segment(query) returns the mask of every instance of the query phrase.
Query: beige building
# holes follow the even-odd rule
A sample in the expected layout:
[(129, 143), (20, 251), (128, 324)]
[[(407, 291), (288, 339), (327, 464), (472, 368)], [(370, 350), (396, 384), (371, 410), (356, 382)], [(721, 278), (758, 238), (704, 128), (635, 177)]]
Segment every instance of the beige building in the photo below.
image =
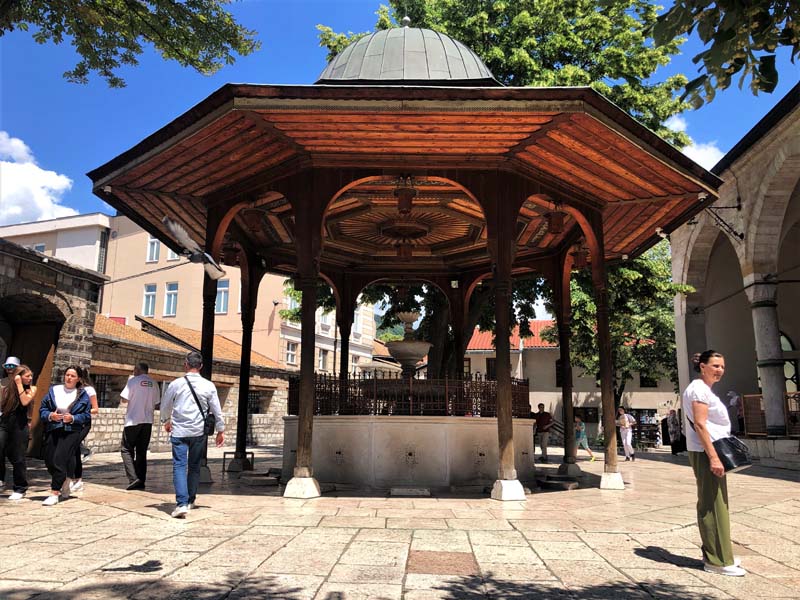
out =
[[(136, 316), (160, 319), (188, 329), (201, 330), (203, 268), (178, 255), (124, 216), (113, 217), (97, 213), (44, 221), (0, 227), (0, 237), (76, 265), (104, 272), (111, 279), (103, 288), (99, 312), (124, 324), (139, 327)], [(284, 276), (266, 275), (260, 283), (253, 338), (253, 350), (289, 369), (299, 368), (300, 346), (300, 324), (282, 321), (279, 312), (292, 306), (292, 299), (284, 296)], [(215, 332), (239, 343), (241, 339), (241, 281), (238, 267), (225, 265), (226, 276), (218, 281)], [(348, 364), (350, 372), (371, 360), (375, 327), (372, 306), (359, 306), (351, 332)], [(324, 314), (317, 314), (315, 363), (319, 371), (338, 372), (340, 341), (334, 313)]]

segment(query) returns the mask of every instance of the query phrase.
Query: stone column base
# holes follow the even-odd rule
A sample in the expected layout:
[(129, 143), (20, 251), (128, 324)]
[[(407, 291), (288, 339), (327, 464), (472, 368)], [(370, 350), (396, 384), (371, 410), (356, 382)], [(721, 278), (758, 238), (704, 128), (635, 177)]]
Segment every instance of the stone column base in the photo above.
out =
[(519, 480), (496, 480), (494, 483), (491, 494), (491, 498), (500, 501), (525, 501), (526, 499), (524, 489)]
[(314, 477), (292, 477), (287, 483), (282, 497), (303, 499), (319, 497), (321, 493), (319, 484)]
[(623, 478), (621, 473), (612, 473), (604, 472), (601, 477), (600, 489), (613, 490), (624, 490), (625, 488)]
[(207, 464), (202, 464), (200, 468), (199, 483), (204, 484), (208, 484), (213, 483), (213, 480), (210, 469)]
[(234, 458), (228, 463), (227, 468), (227, 472), (237, 472), (250, 471), (254, 470), (252, 464), (248, 458)]
[(582, 477), (584, 474), (580, 468), (576, 463), (562, 463), (558, 468), (557, 474), (572, 477)]

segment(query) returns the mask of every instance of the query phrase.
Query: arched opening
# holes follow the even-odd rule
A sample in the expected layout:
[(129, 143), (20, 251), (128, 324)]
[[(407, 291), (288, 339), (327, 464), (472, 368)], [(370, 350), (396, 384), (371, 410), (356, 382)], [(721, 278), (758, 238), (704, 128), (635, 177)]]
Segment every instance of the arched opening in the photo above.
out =
[(794, 189), (785, 215), (782, 229), (780, 249), (777, 261), (778, 265), (777, 278), (778, 282), (777, 303), (778, 319), (781, 332), (781, 345), (785, 362), (784, 372), (787, 392), (798, 392), (798, 365), (800, 361), (800, 352), (796, 344), (800, 337), (800, 312), (796, 309), (800, 301), (800, 182)]
[[(759, 393), (758, 375), (756, 365), (755, 340), (751, 310), (742, 282), (742, 276), (737, 255), (729, 239), (723, 235), (719, 235), (712, 248), (709, 258), (705, 281), (704, 303), (706, 346), (724, 354), (726, 358), (726, 371), (720, 392), (732, 390), (741, 395)], [(702, 352), (705, 348), (689, 345), (688, 350), (689, 356), (696, 352)]]

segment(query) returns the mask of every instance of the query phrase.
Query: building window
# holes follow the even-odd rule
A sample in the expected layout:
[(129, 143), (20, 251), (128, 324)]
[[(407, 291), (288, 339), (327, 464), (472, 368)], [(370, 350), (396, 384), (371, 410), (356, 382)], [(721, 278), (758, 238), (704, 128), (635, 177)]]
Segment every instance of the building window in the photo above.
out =
[(156, 238), (151, 235), (148, 240), (147, 253), (147, 258), (146, 262), (158, 262), (159, 258), (160, 250), (160, 241)]
[(297, 364), (297, 350), (298, 344), (295, 342), (287, 342), (286, 351), (286, 363), (293, 365)]
[(167, 283), (166, 288), (164, 310), (164, 316), (176, 316), (178, 299), (178, 285), (177, 281), (172, 283)]
[(640, 388), (658, 388), (658, 380), (656, 379), (640, 373), (639, 376), (639, 384)]
[(351, 355), (350, 359), (351, 369), (352, 373), (357, 373), (360, 359), (361, 358), (357, 355)]
[(99, 251), (98, 256), (97, 271), (101, 273), (105, 273), (106, 265), (107, 252), (109, 240), (109, 233), (107, 229), (101, 231)]
[(352, 331), (355, 336), (361, 336), (361, 317), (358, 307), (354, 313), (352, 326)]
[(153, 317), (155, 313), (155, 308), (157, 288), (157, 284), (145, 284), (144, 289), (144, 295), (142, 311), (143, 316), (149, 317)]
[(109, 407), (109, 381), (110, 377), (107, 375), (94, 375), (92, 378), (95, 390), (97, 394), (98, 407)]
[(318, 371), (327, 371), (328, 355), (328, 350), (320, 349), (318, 356)]
[(227, 314), (228, 310), (229, 290), (229, 280), (219, 280), (217, 283), (217, 291), (215, 305), (215, 314)]
[(486, 358), (486, 378), (490, 380), (496, 380), (496, 358)]
[(40, 253), (44, 253), (46, 249), (46, 244), (42, 243), (37, 244), (33, 245), (33, 250)]
[(563, 363), (560, 358), (555, 360), (555, 387), (562, 388), (564, 384), (563, 381)]
[(167, 257), (167, 261), (175, 261), (180, 259), (180, 255), (175, 252), (171, 249), (168, 249)]
[(464, 358), (463, 361), (463, 374), (467, 376), (471, 374), (471, 359), (469, 358)]
[(257, 414), (261, 413), (261, 402), (262, 392), (257, 390), (258, 391), (250, 391), (248, 394), (248, 414)]
[(322, 311), (320, 315), (320, 325), (324, 326), (327, 328), (331, 327), (330, 326), (331, 320), (331, 314), (330, 312), (326, 312)]

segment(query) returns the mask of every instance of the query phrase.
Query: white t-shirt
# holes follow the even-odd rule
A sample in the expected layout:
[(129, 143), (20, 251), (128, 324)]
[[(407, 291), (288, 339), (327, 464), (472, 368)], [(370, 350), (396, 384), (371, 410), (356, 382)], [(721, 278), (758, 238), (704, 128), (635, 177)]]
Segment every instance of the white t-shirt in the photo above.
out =
[(88, 397), (90, 398), (97, 395), (95, 388), (90, 385), (88, 385), (83, 387), (83, 388), (87, 393)]
[(76, 400), (78, 389), (74, 387), (72, 390), (68, 390), (62, 385), (58, 385), (53, 388), (53, 393), (56, 406), (59, 412), (66, 412), (66, 409)]
[(700, 402), (709, 406), (706, 427), (712, 442), (730, 435), (731, 426), (726, 406), (720, 399), (702, 379), (698, 378), (688, 385), (682, 396), (682, 404), (684, 419), (684, 430), (687, 441), (687, 451), (704, 452), (704, 449), (696, 432), (688, 420), (694, 421), (693, 402)]
[(155, 407), (159, 402), (160, 395), (157, 383), (148, 374), (143, 374), (130, 378), (120, 395), (124, 399), (128, 400), (125, 423), (125, 427), (146, 423), (153, 424), (154, 412)]

